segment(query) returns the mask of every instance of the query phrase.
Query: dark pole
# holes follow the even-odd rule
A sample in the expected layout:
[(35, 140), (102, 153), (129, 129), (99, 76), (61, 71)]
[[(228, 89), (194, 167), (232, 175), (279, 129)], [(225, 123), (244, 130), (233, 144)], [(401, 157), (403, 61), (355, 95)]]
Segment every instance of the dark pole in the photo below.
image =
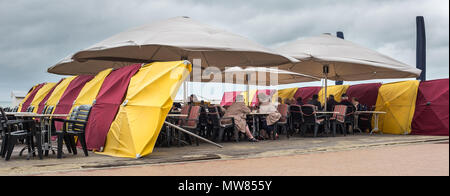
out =
[[(344, 33), (340, 31), (337, 32), (337, 37), (343, 39), (344, 39)], [(336, 81), (335, 84), (338, 85), (343, 85), (344, 83), (344, 81)]]
[(417, 39), (416, 58), (416, 67), (421, 70), (422, 70), (422, 72), (419, 78), (416, 79), (423, 81), (426, 81), (426, 37), (425, 26), (424, 17), (422, 16), (417, 16), (416, 20), (417, 26)]

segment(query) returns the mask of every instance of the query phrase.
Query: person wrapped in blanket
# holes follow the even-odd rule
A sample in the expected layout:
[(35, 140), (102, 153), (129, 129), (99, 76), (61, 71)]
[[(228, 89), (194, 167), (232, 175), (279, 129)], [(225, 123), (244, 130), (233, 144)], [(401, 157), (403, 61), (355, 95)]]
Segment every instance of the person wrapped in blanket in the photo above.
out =
[[(260, 93), (259, 95), (258, 93), (259, 104), (260, 102), (259, 109), (258, 113), (267, 113), (270, 115), (266, 116), (266, 118), (261, 120), (261, 126), (264, 131), (261, 131), (262, 134), (260, 134), (263, 138), (261, 139), (272, 139), (269, 137), (272, 137), (272, 132), (273, 132), (275, 128), (275, 124), (280, 120), (281, 116), (281, 115), (278, 111), (276, 106), (271, 101), (269, 96), (264, 93)], [(278, 134), (276, 134), (275, 137), (278, 137)]]
[[(245, 102), (244, 98), (242, 95), (238, 95), (236, 98), (235, 102), (227, 109), (224, 115), (224, 117), (233, 117), (234, 119), (237, 130), (243, 133), (248, 137), (250, 142), (258, 142), (258, 140), (254, 138), (248, 127), (246, 119), (246, 115), (252, 111), (246, 106), (244, 102)], [(238, 132), (234, 132), (234, 137), (238, 137), (239, 136)], [(230, 123), (225, 121), (227, 121), (227, 120), (222, 121), (225, 123)]]

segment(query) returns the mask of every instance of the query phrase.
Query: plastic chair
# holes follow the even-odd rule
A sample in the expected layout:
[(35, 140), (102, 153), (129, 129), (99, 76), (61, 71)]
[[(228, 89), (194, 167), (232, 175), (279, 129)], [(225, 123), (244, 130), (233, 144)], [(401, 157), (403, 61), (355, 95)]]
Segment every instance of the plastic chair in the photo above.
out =
[[(30, 159), (32, 153), (34, 156), (34, 147), (35, 149), (34, 143), (33, 136), (35, 136), (38, 152), (39, 158), (42, 159), (42, 149), (40, 133), (35, 129), (34, 120), (9, 120), (4, 111), (3, 108), (0, 108), (1, 118), (0, 122), (2, 127), (3, 127), (2, 132), (3, 137), (2, 142), (0, 153), (2, 157), (7, 161), (10, 160), (13, 151), (18, 139), (25, 139), (25, 143), (26, 143), (29, 154), (27, 159)], [(23, 125), (27, 124), (30, 126), (26, 126), (33, 130), (19, 129), (20, 125)]]
[[(214, 139), (218, 142), (222, 142), (223, 140), (223, 136), (227, 133), (224, 131), (231, 129), (232, 129), (234, 134), (237, 131), (235, 125), (234, 118), (230, 117), (221, 117), (219, 109), (217, 106), (213, 106), (215, 107), (209, 107), (208, 110), (208, 114), (209, 128), (213, 130), (218, 130), (218, 133), (217, 131), (213, 131), (213, 135)], [(239, 137), (236, 137), (237, 141), (239, 140)]]
[(281, 114), (281, 118), (280, 119), (276, 124), (276, 128), (273, 134), (273, 139), (276, 139), (276, 133), (280, 131), (278, 130), (281, 128), (284, 130), (279, 133), (286, 132), (287, 139), (288, 138), (290, 138), (290, 134), (289, 132), (290, 128), (289, 123), (289, 105), (285, 104), (279, 104), (277, 108), (278, 112)]
[(301, 106), (297, 105), (292, 105), (290, 106), (289, 107), (289, 123), (290, 129), (294, 134), (296, 129), (297, 128), (302, 129), (303, 120), (301, 112)]
[[(319, 118), (316, 113), (316, 106), (308, 104), (301, 106), (302, 115), (303, 123), (304, 126), (314, 126), (314, 137), (317, 137), (317, 134), (319, 130), (319, 126), (326, 124), (325, 123), (325, 119)], [(306, 129), (303, 130), (303, 135), (305, 135)]]
[(62, 130), (56, 131), (56, 135), (58, 136), (58, 142), (57, 157), (58, 159), (62, 158), (62, 151), (63, 141), (70, 146), (73, 154), (76, 155), (77, 153), (75, 138), (76, 135), (79, 140), (85, 156), (88, 156), (88, 152), (85, 137), (85, 131), (89, 116), (90, 112), (92, 106), (88, 105), (81, 105), (83, 106), (76, 107), (73, 111), (69, 119), (52, 119), (53, 122), (63, 122)]

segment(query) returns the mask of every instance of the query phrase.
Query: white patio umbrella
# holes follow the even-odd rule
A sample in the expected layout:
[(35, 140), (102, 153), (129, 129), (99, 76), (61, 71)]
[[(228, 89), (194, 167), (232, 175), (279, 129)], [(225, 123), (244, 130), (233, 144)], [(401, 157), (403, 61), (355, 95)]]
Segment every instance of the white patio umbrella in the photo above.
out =
[[(246, 68), (244, 69), (240, 67), (233, 67), (225, 70), (225, 75), (231, 75), (243, 76), (244, 80), (239, 81), (233, 77), (227, 77), (233, 79), (231, 80), (226, 80), (227, 76), (225, 76), (224, 83), (243, 84), (247, 84), (247, 100), (249, 100), (250, 92), (250, 84), (257, 85), (272, 86), (277, 85), (297, 83), (306, 82), (320, 81), (322, 79), (315, 77), (306, 75), (279, 69), (274, 68), (256, 67)], [(247, 102), (250, 103), (250, 101)]]
[(328, 34), (318, 36), (296, 41), (285, 45), (276, 50), (280, 52), (291, 56), (301, 61), (292, 65), (283, 65), (278, 68), (317, 77), (325, 78), (325, 92), (326, 94), (327, 83), (327, 79), (338, 80), (354, 81), (376, 79), (401, 78), (417, 78), (422, 71), (410, 65), (405, 64), (385, 55), (379, 53), (375, 51), (358, 45), (349, 41), (338, 38)]
[(109, 67), (116, 67), (125, 66), (134, 63), (139, 63), (157, 61), (167, 61), (188, 60), (192, 62), (195, 59), (202, 59), (202, 68), (213, 66), (223, 70), (227, 66), (248, 66), (263, 67), (276, 66), (298, 61), (293, 58), (277, 53), (241, 36), (208, 26), (193, 20), (188, 17), (178, 17), (158, 22), (136, 28), (117, 34), (86, 49), (80, 51), (70, 56), (48, 69), (49, 73), (65, 75), (95, 74)]

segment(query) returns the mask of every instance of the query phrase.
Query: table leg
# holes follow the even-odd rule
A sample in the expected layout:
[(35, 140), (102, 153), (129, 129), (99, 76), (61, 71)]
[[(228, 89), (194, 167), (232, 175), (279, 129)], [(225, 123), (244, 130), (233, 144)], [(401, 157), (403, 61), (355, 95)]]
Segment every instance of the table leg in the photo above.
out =
[(252, 134), (255, 138), (256, 130), (256, 119), (255, 115), (252, 115)]
[(358, 130), (361, 134), (362, 132), (362, 131), (359, 127), (359, 114), (355, 114), (354, 117), (354, 129), (353, 127), (354, 131)]
[[(374, 119), (375, 117), (374, 122), (374, 127), (370, 134), (372, 135), (374, 133), (379, 131), (378, 124), (379, 119), (379, 115), (378, 114), (374, 114)], [(381, 134), (383, 133), (381, 132), (380, 132)]]

